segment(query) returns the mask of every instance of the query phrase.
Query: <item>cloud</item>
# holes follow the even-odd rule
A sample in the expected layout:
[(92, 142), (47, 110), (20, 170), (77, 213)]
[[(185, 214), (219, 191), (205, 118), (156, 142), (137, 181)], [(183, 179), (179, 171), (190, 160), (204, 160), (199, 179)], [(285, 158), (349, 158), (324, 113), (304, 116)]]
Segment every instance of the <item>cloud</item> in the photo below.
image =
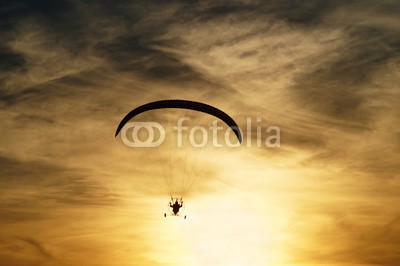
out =
[(300, 76), (295, 79), (295, 84), (291, 87), (299, 96), (305, 108), (313, 108), (313, 110), (337, 119), (356, 122), (362, 124), (367, 125), (373, 117), (373, 113), (375, 109), (367, 107), (371, 97), (381, 97), (376, 94), (372, 96), (368, 91), (374, 78), (374, 73), (381, 69), (385, 69), (390, 61), (400, 59), (399, 51), (396, 51), (396, 38), (392, 31), (387, 32), (369, 27), (357, 27), (353, 29), (347, 34), (349, 39), (346, 45), (334, 52), (337, 57), (332, 60), (321, 60), (321, 63), (310, 73)]
[(46, 249), (41, 243), (34, 239), (30, 238), (21, 238), (21, 240), (29, 244), (34, 247), (39, 254), (46, 258), (54, 259), (54, 258)]
[(313, 235), (315, 240), (321, 244), (320, 248), (313, 248), (304, 243), (301, 245), (287, 245), (292, 248), (292, 252), (296, 253), (305, 260), (312, 260), (318, 263), (327, 263), (327, 262), (340, 264), (347, 263), (373, 265), (395, 265), (399, 258), (395, 250), (398, 246), (399, 240), (399, 232), (398, 209), (389, 216), (387, 212), (393, 211), (389, 206), (377, 204), (365, 205), (359, 205), (344, 201), (340, 203), (342, 211), (337, 208), (333, 208), (339, 213), (326, 213), (325, 215), (309, 213), (309, 219), (314, 221), (316, 225), (313, 229), (302, 227), (312, 221), (306, 221), (300, 222), (296, 230), (298, 232), (302, 231), (307, 234)]
[[(71, 169), (44, 162), (36, 161), (24, 161), (12, 158), (2, 156), (0, 159), (0, 180), (2, 187), (3, 200), (1, 205), (6, 209), (2, 210), (8, 214), (4, 216), (13, 221), (24, 221), (25, 216), (39, 217), (43, 212), (41, 206), (51, 203), (55, 204), (52, 208), (57, 208), (64, 204), (81, 206), (84, 205), (111, 205), (115, 203), (118, 196), (109, 191), (99, 182), (87, 175), (77, 169)], [(35, 212), (25, 212), (28, 202), (33, 203), (36, 207), (32, 208)], [(15, 210), (9, 209), (11, 207), (17, 208)]]
[[(204, 183), (189, 195), (199, 200), (199, 205), (207, 206), (203, 197), (216, 194), (225, 181), (232, 189), (245, 190), (252, 187), (248, 197), (258, 196), (261, 205), (272, 209), (253, 209), (256, 217), (266, 218), (265, 213), (274, 213), (271, 201), (279, 202), (283, 214), (265, 220), (281, 219), (287, 226), (281, 232), (287, 236), (288, 252), (294, 263), (312, 263), (394, 265), (398, 248), (398, 155), (400, 147), (398, 124), (399, 45), (398, 3), (394, 1), (283, 1), (173, 1), (168, 3), (157, 1), (138, 2), (126, 1), (27, 1), (5, 1), (0, 9), (2, 38), (0, 42), (0, 135), (0, 219), (3, 225), (0, 257), (10, 265), (35, 265), (49, 263), (56, 257), (67, 264), (76, 265), (78, 254), (83, 254), (99, 265), (147, 262), (162, 263), (151, 257), (169, 238), (160, 232), (166, 228), (160, 226), (154, 231), (154, 212), (164, 212), (150, 206), (161, 193), (155, 185), (169, 175), (159, 175), (160, 180), (150, 179), (156, 168), (154, 164), (167, 165), (171, 157), (176, 165), (184, 163), (184, 154), (160, 151), (153, 161), (147, 159), (143, 150), (134, 154), (117, 144), (114, 134), (118, 122), (131, 109), (149, 101), (176, 98), (196, 100), (208, 103), (228, 112), (244, 130), (249, 116), (253, 119), (251, 141), (255, 143), (257, 129), (275, 125), (281, 128), (281, 147), (277, 149), (243, 147), (233, 152), (207, 154), (199, 158), (205, 160)], [(172, 115), (183, 115), (179, 112), (141, 117), (166, 123)], [(9, 251), (30, 250), (32, 256), (17, 258)], [(10, 246), (4, 243), (13, 237)], [(227, 232), (221, 225), (221, 235)], [(265, 246), (257, 246), (258, 250), (265, 250)]]
[(2, 62), (1, 68), (0, 70), (1, 72), (10, 71), (17, 69), (21, 69), (23, 68), (25, 63), (24, 58), (20, 55), (11, 51), (9, 48), (3, 47), (2, 47), (0, 55), (0, 59)]

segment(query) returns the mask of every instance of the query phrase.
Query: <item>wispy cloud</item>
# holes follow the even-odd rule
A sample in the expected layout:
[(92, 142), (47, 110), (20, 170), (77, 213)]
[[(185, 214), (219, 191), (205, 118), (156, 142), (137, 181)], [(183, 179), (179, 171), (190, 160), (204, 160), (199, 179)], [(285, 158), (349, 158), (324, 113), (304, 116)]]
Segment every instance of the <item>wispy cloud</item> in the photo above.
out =
[[(221, 186), (246, 193), (247, 188), (271, 209), (256, 206), (253, 210), (263, 222), (267, 211), (272, 212), (274, 199), (288, 214), (280, 215), (275, 225), (287, 224), (280, 232), (288, 238), (286, 244), (289, 261), (300, 264), (325, 263), (333, 264), (395, 265), (398, 260), (398, 207), (399, 169), (397, 156), (400, 150), (398, 119), (400, 40), (397, 1), (289, 1), (175, 1), (164, 3), (158, 1), (136, 2), (120, 0), (111, 4), (107, 1), (4, 1), (0, 11), (0, 119), (2, 123), (0, 130), (0, 218), (2, 222), (0, 259), (11, 265), (52, 265), (54, 258), (69, 265), (76, 265), (81, 248), (89, 258), (102, 253), (92, 264), (107, 265), (142, 261), (142, 265), (161, 265), (164, 260), (155, 256), (167, 247), (153, 247), (151, 243), (172, 238), (151, 231), (154, 223), (145, 223), (152, 205), (161, 192), (156, 192), (154, 179), (147, 179), (156, 169), (142, 150), (133, 155), (113, 138), (116, 125), (129, 110), (145, 102), (167, 98), (182, 98), (206, 102), (227, 111), (245, 129), (248, 116), (253, 118), (251, 139), (255, 141), (258, 126), (278, 125), (282, 131), (280, 149), (246, 148), (219, 157), (205, 156), (204, 185), (190, 195), (213, 195)], [(159, 151), (156, 162), (161, 165), (169, 162), (168, 151)], [(170, 118), (161, 113), (147, 116), (164, 123)], [(171, 156), (176, 164), (184, 162), (179, 152)], [(22, 249), (31, 255), (15, 256)], [(261, 251), (265, 242), (261, 241), (255, 250)], [(207, 206), (208, 201), (202, 198), (198, 201)], [(88, 240), (88, 245), (76, 238)], [(267, 228), (258, 228), (264, 234)]]

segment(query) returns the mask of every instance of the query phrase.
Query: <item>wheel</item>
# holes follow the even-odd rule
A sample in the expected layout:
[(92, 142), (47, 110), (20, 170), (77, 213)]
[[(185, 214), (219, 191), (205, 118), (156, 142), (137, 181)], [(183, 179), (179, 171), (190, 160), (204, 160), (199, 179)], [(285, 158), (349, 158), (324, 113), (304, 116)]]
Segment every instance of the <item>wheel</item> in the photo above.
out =
[(166, 213), (164, 213), (164, 217), (166, 217)]
[(185, 214), (184, 219), (186, 219), (186, 215)]

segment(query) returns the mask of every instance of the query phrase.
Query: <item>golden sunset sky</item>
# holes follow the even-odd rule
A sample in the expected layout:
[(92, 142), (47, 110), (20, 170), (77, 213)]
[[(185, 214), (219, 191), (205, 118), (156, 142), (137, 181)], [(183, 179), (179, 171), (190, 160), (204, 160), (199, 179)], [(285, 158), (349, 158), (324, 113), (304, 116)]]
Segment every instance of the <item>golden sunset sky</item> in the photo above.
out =
[[(0, 265), (11, 266), (33, 265), (160, 266), (395, 266), (400, 264), (400, 122), (400, 2), (395, 0), (311, 1), (151, 1), (6, 0), (0, 3)], [(148, 102), (163, 99), (183, 99), (203, 102), (224, 110), (240, 125), (245, 139), (240, 148), (177, 148), (172, 141), (158, 148), (128, 149), (114, 133), (121, 119), (132, 109)], [(179, 167), (185, 160), (199, 168), (198, 175), (190, 190), (184, 195), (186, 220), (178, 217), (164, 217), (170, 195), (163, 185), (167, 175), (159, 173), (168, 169), (174, 178), (188, 174)], [(179, 117), (194, 114), (183, 110), (164, 110), (141, 116), (142, 121), (154, 120), (171, 129)], [(264, 143), (269, 125), (280, 128), (280, 147), (267, 147)], [(197, 114), (187, 125), (203, 125), (214, 119)], [(261, 129), (263, 141), (261, 147), (257, 147), (257, 126)]]

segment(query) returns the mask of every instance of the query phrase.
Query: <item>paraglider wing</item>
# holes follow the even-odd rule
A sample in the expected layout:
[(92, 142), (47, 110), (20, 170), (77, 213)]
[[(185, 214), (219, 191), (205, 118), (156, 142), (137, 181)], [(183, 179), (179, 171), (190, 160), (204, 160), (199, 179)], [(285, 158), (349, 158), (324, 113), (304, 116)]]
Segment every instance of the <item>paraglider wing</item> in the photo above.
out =
[(224, 122), (230, 127), (237, 137), (240, 143), (242, 142), (242, 135), (238, 125), (236, 123), (230, 116), (221, 110), (214, 107), (210, 105), (198, 102), (185, 100), (159, 100), (161, 101), (156, 101), (145, 104), (138, 107), (129, 112), (121, 121), (116, 130), (115, 137), (119, 134), (120, 131), (127, 122), (131, 119), (137, 115), (150, 110), (170, 108), (174, 108), (187, 109), (193, 110), (205, 113), (216, 117), (220, 119)]

